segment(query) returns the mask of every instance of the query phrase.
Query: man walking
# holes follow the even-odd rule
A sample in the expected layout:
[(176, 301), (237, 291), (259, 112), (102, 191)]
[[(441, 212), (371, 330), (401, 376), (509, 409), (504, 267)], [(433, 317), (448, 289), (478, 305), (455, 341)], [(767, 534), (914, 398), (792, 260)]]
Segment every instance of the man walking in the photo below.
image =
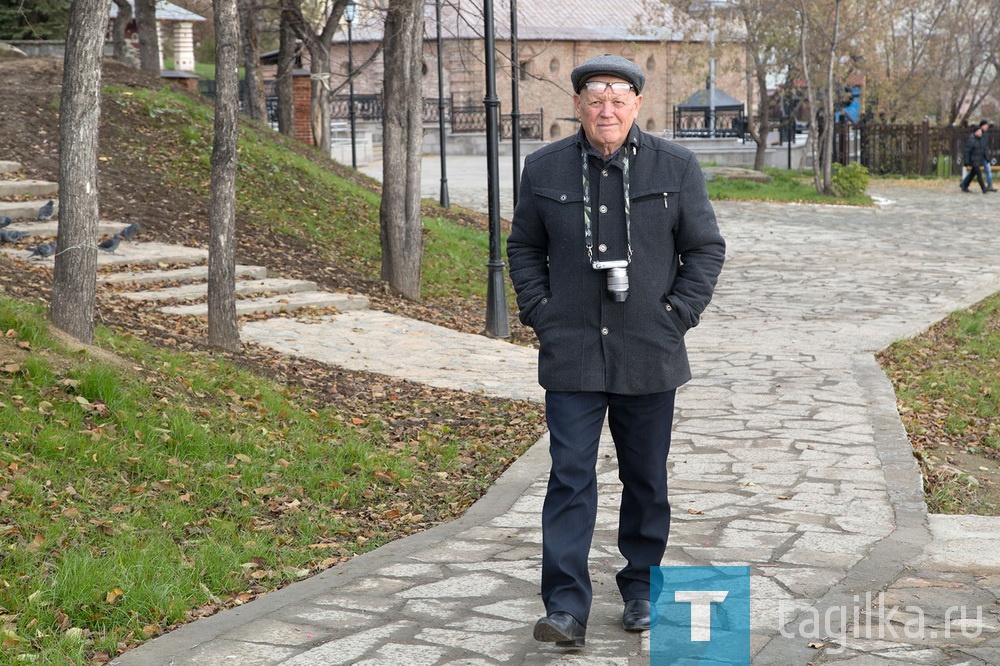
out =
[(983, 130), (980, 140), (982, 144), (983, 156), (983, 170), (987, 187), (986, 192), (996, 192), (997, 190), (993, 186), (991, 162), (992, 162), (992, 152), (990, 146), (990, 131), (994, 125), (983, 119), (980, 126)]
[(969, 170), (960, 185), (961, 191), (970, 193), (969, 186), (974, 176), (976, 178), (984, 194), (989, 190), (985, 184), (982, 172), (985, 156), (982, 138), (988, 126), (988, 121), (983, 120), (967, 138), (963, 146), (963, 162)]
[(542, 597), (547, 614), (535, 623), (534, 639), (564, 647), (583, 647), (592, 599), (588, 557), (597, 514), (596, 456), (605, 416), (615, 444), (623, 490), (620, 508), (619, 548), (626, 562), (616, 579), (624, 605), (622, 625), (629, 632), (650, 628), (650, 567), (659, 566), (666, 548), (670, 520), (666, 468), (672, 428), (675, 390), (691, 378), (684, 338), (709, 303), (725, 258), (725, 247), (697, 160), (689, 150), (641, 131), (636, 124), (645, 77), (640, 67), (623, 57), (605, 55), (585, 61), (570, 73), (580, 132), (536, 151), (526, 158), (507, 251), (521, 321), (534, 329), (539, 341), (538, 381), (546, 391), (546, 413), (552, 462), (543, 512)]

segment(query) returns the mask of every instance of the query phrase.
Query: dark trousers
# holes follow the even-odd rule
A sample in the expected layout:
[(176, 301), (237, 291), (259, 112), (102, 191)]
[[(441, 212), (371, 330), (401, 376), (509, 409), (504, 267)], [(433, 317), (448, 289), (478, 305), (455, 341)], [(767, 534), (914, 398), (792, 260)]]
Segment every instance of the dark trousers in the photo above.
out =
[(982, 172), (982, 167), (978, 165), (972, 164), (969, 172), (962, 181), (960, 187), (966, 191), (971, 183), (973, 176), (977, 179), (981, 189), (985, 192), (987, 189)]
[(586, 626), (593, 597), (588, 562), (597, 513), (596, 463), (601, 432), (606, 414), (616, 450), (623, 491), (619, 514), (619, 549), (627, 563), (615, 577), (623, 600), (650, 599), (650, 567), (660, 565), (666, 546), (669, 531), (670, 509), (667, 497), (666, 463), (670, 445), (675, 391), (636, 396), (589, 392), (577, 393), (548, 391), (546, 395), (546, 414), (552, 464), (542, 515), (543, 538), (542, 597), (548, 614), (558, 611), (567, 612)]

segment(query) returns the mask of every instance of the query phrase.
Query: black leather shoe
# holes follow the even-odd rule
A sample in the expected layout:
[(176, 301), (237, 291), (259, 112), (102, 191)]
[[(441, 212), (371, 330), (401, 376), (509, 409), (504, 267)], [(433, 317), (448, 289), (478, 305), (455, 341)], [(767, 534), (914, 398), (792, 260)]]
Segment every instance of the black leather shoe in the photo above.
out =
[(651, 610), (649, 600), (641, 599), (634, 599), (625, 602), (622, 621), (624, 629), (631, 632), (638, 632), (649, 630), (651, 625)]
[(535, 640), (543, 642), (554, 642), (557, 647), (584, 647), (586, 627), (578, 622), (574, 617), (564, 612), (558, 611), (538, 620), (535, 625), (533, 635)]

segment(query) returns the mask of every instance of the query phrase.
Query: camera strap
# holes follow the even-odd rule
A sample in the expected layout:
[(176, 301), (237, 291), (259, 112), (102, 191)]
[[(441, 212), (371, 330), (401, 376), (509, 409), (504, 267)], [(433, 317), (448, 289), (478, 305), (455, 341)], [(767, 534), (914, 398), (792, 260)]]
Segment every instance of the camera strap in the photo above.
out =
[[(581, 147), (582, 165), (584, 222), (585, 242), (588, 254), (588, 261), (593, 262), (593, 233), (592, 229), (589, 166), (587, 143), (583, 141)], [(627, 255), (626, 259), (630, 264), (632, 256), (630, 228), (631, 224), (629, 187), (630, 178), (628, 144), (622, 146), (622, 170), (627, 249)]]

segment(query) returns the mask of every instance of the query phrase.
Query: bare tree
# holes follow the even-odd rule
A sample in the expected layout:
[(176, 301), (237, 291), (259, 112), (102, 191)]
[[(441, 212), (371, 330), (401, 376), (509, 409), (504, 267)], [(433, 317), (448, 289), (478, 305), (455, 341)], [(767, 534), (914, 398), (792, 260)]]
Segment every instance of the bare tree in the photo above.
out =
[(967, 121), (994, 95), (999, 72), (995, 46), (1000, 39), (1000, 19), (995, 0), (898, 0), (885, 3), (880, 24), (873, 18), (867, 25), (867, 40), (858, 50), (862, 55), (867, 97), (866, 106), (881, 118), (914, 122), (930, 116), (947, 125)]
[(110, 0), (76, 0), (71, 6), (65, 50), (60, 108), (59, 141), (59, 193), (60, 209), (50, 315), (53, 325), (85, 343), (92, 343), (96, 294), (97, 232), (99, 215), (97, 158), (100, 111), (101, 58)]
[(423, 0), (389, 0), (384, 35), (383, 194), (380, 210), (380, 237), (382, 252), (381, 278), (397, 293), (411, 300), (420, 300), (420, 275), (423, 245), (423, 228), (420, 210), (421, 152), (423, 130), (421, 66), (422, 62)]
[(305, 18), (302, 8), (302, 0), (281, 0), (281, 10), (289, 12), (291, 26), (310, 52), (310, 67), (312, 82), (311, 113), (312, 134), (315, 143), (323, 153), (329, 155), (331, 144), (330, 123), (332, 118), (331, 81), (331, 62), (330, 51), (333, 38), (348, 0), (334, 0), (326, 15), (321, 32), (317, 32), (311, 23)]
[(127, 26), (133, 17), (133, 12), (131, 4), (126, 0), (113, 0), (117, 8), (117, 15), (114, 22), (112, 34), (113, 52), (114, 59), (123, 62), (128, 63), (127, 46), (125, 40), (125, 31)]
[(135, 13), (137, 24), (139, 45), (140, 65), (141, 70), (155, 76), (160, 77), (159, 42), (156, 14), (156, 0), (135, 0)]
[(260, 63), (260, 5), (254, 0), (238, 0), (238, 8), (240, 16), (240, 24), (243, 49), (245, 76), (245, 92), (246, 114), (252, 119), (264, 122), (267, 120), (263, 79)]
[(238, 100), (238, 72), (240, 53), (239, 18), (237, 14), (237, 0), (213, 0), (216, 45), (216, 89), (213, 149), (211, 159), (211, 204), (208, 293), (208, 342), (212, 346), (233, 352), (241, 348), (236, 314), (235, 291), (235, 193), (236, 187), (239, 109)]
[(772, 128), (770, 113), (771, 92), (768, 83), (770, 77), (788, 72), (798, 52), (795, 32), (787, 29), (791, 18), (785, 0), (700, 0), (711, 5), (718, 5), (725, 20), (722, 24), (723, 34), (732, 42), (743, 41), (745, 50), (744, 63), (744, 73), (746, 80), (748, 116), (746, 129), (756, 144), (754, 168), (760, 171), (765, 165), (769, 134)]

